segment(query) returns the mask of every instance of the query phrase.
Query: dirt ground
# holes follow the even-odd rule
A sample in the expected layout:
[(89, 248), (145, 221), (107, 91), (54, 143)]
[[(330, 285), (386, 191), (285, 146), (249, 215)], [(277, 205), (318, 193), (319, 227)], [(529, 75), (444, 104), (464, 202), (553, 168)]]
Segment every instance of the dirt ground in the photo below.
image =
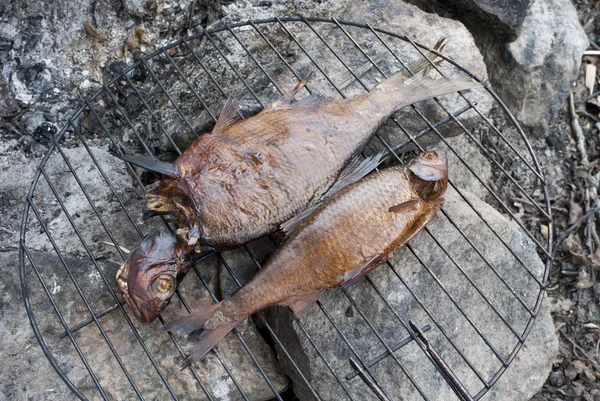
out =
[[(536, 151), (541, 151), (550, 192), (558, 195), (552, 198), (552, 209), (555, 225), (556, 261), (550, 273), (547, 291), (548, 301), (552, 304), (555, 328), (560, 341), (559, 353), (547, 381), (541, 391), (534, 397), (533, 401), (554, 400), (600, 400), (600, 271), (600, 242), (598, 238), (597, 210), (600, 203), (597, 190), (600, 167), (600, 99), (598, 76), (589, 65), (600, 64), (600, 57), (585, 56), (579, 78), (573, 89), (573, 107), (577, 116), (573, 125), (573, 114), (568, 101), (564, 104), (558, 119), (551, 127), (545, 138), (534, 140)], [(600, 2), (580, 0), (575, 2), (581, 22), (589, 37), (592, 49), (600, 49), (597, 44), (600, 38)], [(596, 83), (592, 93), (586, 86), (586, 77)], [(578, 131), (585, 140), (577, 141)]]

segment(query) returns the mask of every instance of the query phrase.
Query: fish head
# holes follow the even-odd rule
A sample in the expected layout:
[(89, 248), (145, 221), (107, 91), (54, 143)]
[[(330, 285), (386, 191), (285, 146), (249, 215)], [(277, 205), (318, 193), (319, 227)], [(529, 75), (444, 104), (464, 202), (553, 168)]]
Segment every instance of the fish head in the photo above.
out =
[(412, 186), (422, 199), (426, 201), (430, 201), (440, 198), (444, 193), (447, 187), (448, 179), (448, 163), (445, 151), (439, 148), (426, 150), (408, 164), (406, 168), (407, 174)]
[(159, 315), (168, 305), (176, 289), (179, 279), (190, 267), (190, 262), (178, 246), (176, 237), (166, 232), (156, 232), (146, 237), (137, 248), (130, 253), (122, 266), (116, 274), (117, 283), (126, 301), (133, 311), (139, 322), (148, 323), (156, 319)]

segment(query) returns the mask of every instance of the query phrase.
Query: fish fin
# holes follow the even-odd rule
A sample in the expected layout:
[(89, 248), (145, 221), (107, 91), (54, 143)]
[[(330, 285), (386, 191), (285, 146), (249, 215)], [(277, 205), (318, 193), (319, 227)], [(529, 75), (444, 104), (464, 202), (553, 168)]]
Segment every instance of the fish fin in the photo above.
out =
[(360, 180), (377, 167), (386, 154), (386, 150), (375, 155), (367, 157), (363, 159), (358, 155), (352, 159), (345, 169), (341, 172), (336, 181), (330, 188), (321, 198), (318, 203), (297, 214), (286, 222), (282, 223), (280, 227), (287, 237), (293, 231), (324, 202), (324, 200), (332, 196), (343, 188)]
[(312, 94), (308, 96), (299, 100), (292, 104), (292, 107), (317, 107), (324, 106), (332, 102), (330, 98), (317, 94)]
[(194, 363), (200, 360), (222, 340), (225, 336), (228, 333), (245, 319), (241, 319), (219, 326), (212, 330), (206, 330), (201, 333), (198, 341), (194, 346), (182, 366), (182, 370), (190, 366)]
[(310, 75), (309, 75), (298, 83), (292, 90), (286, 93), (276, 102), (275, 103), (279, 102), (280, 103), (288, 103), (292, 102), (296, 95), (300, 92), (302, 88), (304, 88)]
[(304, 221), (320, 206), (322, 202), (318, 202), (318, 203), (312, 206), (297, 214), (296, 215), (280, 225), (280, 229), (283, 231), (285, 236), (289, 236), (292, 231), (293, 231)]
[[(424, 77), (434, 68), (434, 65), (438, 66), (445, 60), (441, 59), (437, 60), (439, 56), (431, 52), (426, 59), (421, 58), (419, 61), (410, 64), (407, 69), (403, 70), (400, 74), (405, 78), (403, 79), (408, 79), (412, 76), (411, 72), (415, 74), (419, 74)], [(442, 52), (442, 51), (449, 41), (446, 37), (442, 37), (436, 44), (436, 45), (432, 48), (438, 52)]]
[(160, 174), (171, 177), (180, 177), (180, 172), (178, 166), (172, 163), (166, 162), (161, 161), (156, 158), (152, 156), (144, 155), (133, 156), (123, 155), (112, 153), (113, 156), (124, 161), (129, 163)]
[(201, 307), (195, 312), (189, 315), (181, 317), (172, 321), (162, 328), (163, 331), (178, 331), (184, 333), (190, 332), (202, 328), (207, 321), (213, 316), (214, 312), (221, 307), (221, 303), (217, 303), (215, 304), (205, 305)]
[(296, 96), (305, 85), (308, 79), (312, 73), (311, 74), (298, 83), (295, 88), (282, 96), (282, 97), (265, 108), (262, 112), (266, 112), (296, 107), (314, 107), (323, 106), (332, 102), (332, 100), (321, 95), (316, 94), (312, 94), (294, 102)]
[(239, 106), (238, 100), (235, 97), (231, 96), (225, 102), (215, 125), (210, 133), (221, 133), (229, 126), (238, 120), (239, 118), (238, 112)]
[[(415, 63), (410, 66), (413, 75), (409, 77), (410, 73), (405, 70), (398, 73), (376, 86), (372, 92), (375, 100), (377, 100), (383, 104), (391, 102), (394, 104), (393, 110), (397, 111), (404, 107), (417, 102), (431, 98), (459, 91), (470, 89), (483, 88), (484, 85), (476, 81), (469, 77), (462, 77), (454, 79), (432, 79), (426, 77), (428, 72), (433, 68), (432, 64), (426, 60), (421, 60)], [(445, 41), (439, 41), (437, 46), (441, 49), (445, 45)], [(431, 55), (428, 60), (435, 59)], [(433, 64), (439, 64), (439, 62), (434, 61)]]
[(425, 203), (422, 199), (415, 197), (416, 198), (411, 198), (411, 199), (402, 203), (390, 207), (388, 211), (392, 213), (403, 213), (417, 209), (421, 203)]
[(406, 243), (420, 232), (425, 225), (437, 214), (442, 207), (444, 203), (444, 198), (440, 198), (433, 201), (427, 202), (428, 207), (425, 212), (421, 213), (415, 220), (409, 229), (405, 233), (405, 240), (399, 246), (403, 245)]
[(379, 96), (390, 96), (390, 91), (394, 91), (398, 93), (395, 97), (399, 100), (395, 106), (394, 110), (399, 110), (411, 104), (421, 101), (440, 96), (460, 91), (471, 89), (483, 88), (482, 84), (475, 81), (468, 77), (464, 77), (453, 79), (433, 79), (415, 76), (405, 80), (397, 75), (382, 83), (389, 85), (396, 85), (396, 88), (387, 88), (384, 92), (380, 92)]
[(342, 171), (335, 182), (321, 199), (325, 199), (330, 197), (342, 189), (358, 181), (363, 178), (375, 169), (381, 162), (388, 152), (385, 150), (374, 155), (363, 158), (358, 155), (352, 159), (348, 165)]
[(370, 258), (361, 265), (355, 269), (348, 272), (344, 276), (344, 282), (341, 284), (346, 287), (351, 285), (355, 283), (366, 274), (370, 271), (370, 269), (376, 261), (382, 257), (378, 254)]
[(285, 301), (282, 305), (287, 306), (291, 309), (296, 317), (300, 317), (323, 293), (323, 291), (319, 291), (319, 292), (301, 296), (292, 297)]
[(286, 93), (280, 98), (264, 108), (263, 112), (267, 112), (287, 108), (289, 108), (291, 104), (295, 97), (299, 92), (306, 84), (308, 77), (301, 81), (290, 91)]

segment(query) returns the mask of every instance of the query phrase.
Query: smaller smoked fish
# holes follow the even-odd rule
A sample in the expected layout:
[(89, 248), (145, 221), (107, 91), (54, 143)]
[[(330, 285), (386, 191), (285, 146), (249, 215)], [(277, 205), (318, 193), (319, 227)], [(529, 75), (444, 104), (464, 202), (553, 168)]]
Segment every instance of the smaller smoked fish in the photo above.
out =
[(278, 305), (290, 307), (297, 317), (327, 289), (354, 283), (377, 266), (391, 258), (393, 252), (413, 238), (436, 214), (443, 205), (442, 196), (446, 189), (448, 176), (446, 155), (441, 150), (427, 150), (405, 167), (393, 167), (382, 170), (333, 194), (301, 221), (289, 224), (286, 230), (292, 230), (279, 249), (264, 265), (251, 280), (230, 297), (216, 304), (206, 306), (195, 313), (171, 322), (166, 329), (187, 332), (202, 328), (203, 332), (184, 365), (188, 366), (202, 358), (230, 331), (251, 315), (269, 306)]

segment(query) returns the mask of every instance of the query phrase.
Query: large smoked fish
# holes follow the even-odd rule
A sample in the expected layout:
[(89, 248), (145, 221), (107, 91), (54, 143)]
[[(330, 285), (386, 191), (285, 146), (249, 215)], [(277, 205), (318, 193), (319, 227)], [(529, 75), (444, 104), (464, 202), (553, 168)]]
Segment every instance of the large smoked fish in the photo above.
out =
[[(146, 207), (150, 212), (172, 214), (177, 220), (179, 242), (165, 234), (149, 236), (131, 255), (117, 274), (117, 281), (125, 298), (142, 322), (151, 322), (166, 307), (178, 282), (191, 266), (186, 255), (202, 246), (221, 250), (236, 247), (275, 231), (285, 221), (321, 200), (341, 176), (360, 178), (360, 173), (376, 165), (377, 160), (369, 159), (362, 163), (350, 163), (379, 127), (396, 111), (415, 102), (456, 91), (479, 87), (477, 83), (466, 77), (452, 80), (427, 78), (425, 72), (429, 69), (430, 61), (423, 60), (412, 65), (410, 70), (417, 74), (410, 78), (405, 71), (382, 82), (368, 93), (351, 99), (334, 101), (314, 94), (297, 101), (293, 100), (303, 84), (253, 117), (236, 121), (237, 107), (234, 101), (227, 101), (212, 132), (201, 136), (172, 164), (143, 156), (118, 156), (125, 160), (166, 175), (157, 186), (146, 193)], [(441, 40), (435, 48), (439, 49), (444, 45)]]
[(215, 304), (207, 306), (193, 314), (170, 323), (166, 329), (187, 332), (200, 328), (204, 329), (186, 362), (186, 366), (200, 359), (237, 325), (252, 314), (272, 305), (289, 306), (298, 316), (327, 289), (354, 282), (391, 257), (392, 253), (412, 238), (436, 215), (443, 203), (442, 197), (447, 185), (447, 160), (445, 154), (438, 150), (428, 150), (412, 161), (406, 168), (398, 167), (387, 168), (341, 190), (322, 203), (293, 230), (276, 253), (271, 257), (252, 279), (229, 298)]

